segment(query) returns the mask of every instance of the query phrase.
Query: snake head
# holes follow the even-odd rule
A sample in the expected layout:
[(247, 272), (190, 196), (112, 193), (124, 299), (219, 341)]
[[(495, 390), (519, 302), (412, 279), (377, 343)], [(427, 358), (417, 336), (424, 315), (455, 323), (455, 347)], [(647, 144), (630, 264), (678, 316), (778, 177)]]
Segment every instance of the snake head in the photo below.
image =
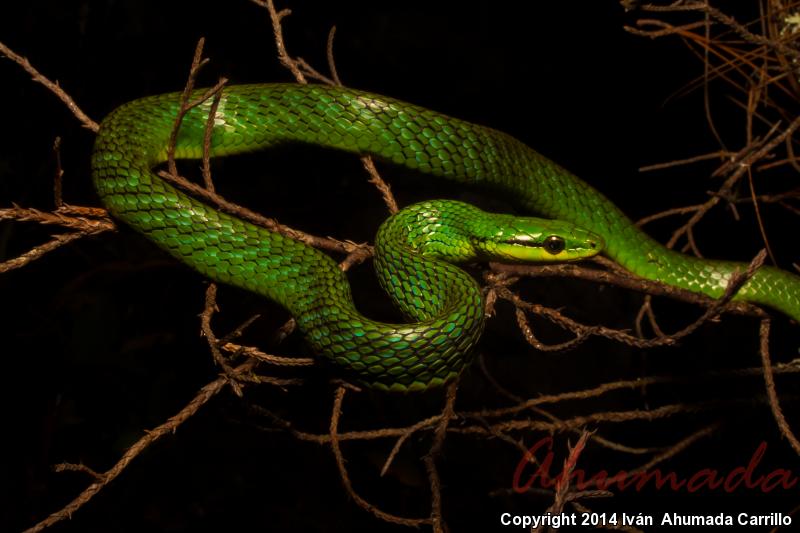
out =
[(492, 227), (490, 232), (475, 236), (474, 247), (489, 259), (504, 261), (545, 263), (575, 261), (595, 256), (603, 250), (604, 241), (599, 235), (564, 221), (543, 219), (532, 217), (516, 217), (505, 215), (496, 215), (497, 224)]
[(489, 260), (519, 262), (541, 262), (545, 263), (573, 261), (591, 257), (601, 252), (604, 246), (603, 240), (599, 235), (564, 221), (486, 212), (472, 205), (452, 200), (428, 200), (407, 207), (383, 223), (376, 239), (376, 247), (381, 248), (398, 243), (425, 256), (455, 263)]

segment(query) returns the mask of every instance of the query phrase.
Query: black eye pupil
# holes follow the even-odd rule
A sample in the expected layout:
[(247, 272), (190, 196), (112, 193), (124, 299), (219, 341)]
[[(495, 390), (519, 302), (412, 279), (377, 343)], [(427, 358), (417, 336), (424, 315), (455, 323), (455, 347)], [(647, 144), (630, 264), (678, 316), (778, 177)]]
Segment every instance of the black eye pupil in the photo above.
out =
[(554, 255), (562, 252), (565, 248), (565, 242), (563, 238), (554, 235), (546, 238), (544, 245), (545, 249), (550, 253)]

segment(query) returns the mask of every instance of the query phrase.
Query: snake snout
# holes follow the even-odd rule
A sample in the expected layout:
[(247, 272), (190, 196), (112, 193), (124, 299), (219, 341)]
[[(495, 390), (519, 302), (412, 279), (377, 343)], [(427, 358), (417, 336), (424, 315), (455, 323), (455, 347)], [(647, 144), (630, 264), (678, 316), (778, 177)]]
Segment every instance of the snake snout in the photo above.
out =
[(586, 232), (583, 238), (583, 248), (586, 253), (586, 257), (590, 257), (599, 253), (603, 250), (605, 246), (605, 242), (603, 238), (598, 235), (592, 233)]

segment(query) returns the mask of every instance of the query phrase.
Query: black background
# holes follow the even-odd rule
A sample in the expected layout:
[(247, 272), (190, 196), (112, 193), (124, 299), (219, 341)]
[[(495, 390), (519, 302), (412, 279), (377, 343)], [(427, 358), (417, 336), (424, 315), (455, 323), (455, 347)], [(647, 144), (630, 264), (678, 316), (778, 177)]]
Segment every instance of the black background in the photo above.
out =
[[(700, 61), (677, 39), (652, 41), (627, 34), (622, 26), (635, 20), (614, 1), (551, 2), (294, 2), (284, 30), (289, 51), (325, 70), (325, 39), (331, 24), (338, 27), (334, 54), (343, 83), (402, 99), (511, 133), (601, 189), (634, 219), (668, 208), (700, 202), (720, 184), (708, 178), (713, 163), (642, 174), (637, 167), (718, 150), (704, 120), (702, 92), (674, 97), (703, 71)], [(206, 281), (126, 230), (74, 243), (24, 268), (0, 276), (4, 441), (10, 445), (0, 464), (0, 529), (21, 530), (64, 505), (87, 485), (82, 474), (53, 474), (50, 465), (68, 460), (105, 471), (143, 432), (171, 416), (217, 373), (198, 330)], [(344, 493), (329, 449), (268, 430), (270, 422), (252, 413), (252, 404), (272, 409), (307, 431), (326, 432), (333, 388), (313, 371), (308, 384), (285, 393), (263, 387), (249, 390), (243, 400), (225, 392), (171, 436), (150, 449), (97, 498), (53, 531), (344, 530), (402, 530), (373, 519)], [(235, 82), (288, 81), (291, 76), (278, 64), (267, 12), (248, 2), (60, 1), (39, 0), (2, 6), (0, 39), (62, 85), (95, 121), (118, 105), (140, 96), (182, 89), (196, 40), (205, 35), (210, 62), (201, 79), (209, 85), (223, 74)], [(674, 348), (642, 351), (595, 339), (567, 354), (540, 354), (523, 343), (508, 306), (501, 306), (482, 343), (491, 368), (507, 387), (525, 396), (581, 389), (607, 381), (650, 375), (701, 376), (692, 383), (625, 393), (591, 403), (562, 405), (560, 416), (721, 399), (735, 402), (708, 414), (682, 415), (668, 421), (610, 426), (600, 433), (632, 446), (667, 446), (714, 420), (723, 421), (718, 431), (660, 467), (687, 476), (701, 469), (743, 467), (762, 440), (770, 445), (759, 472), (797, 467), (797, 460), (759, 398), (764, 389), (760, 377), (722, 381), (701, 377), (712, 370), (759, 366), (756, 321), (727, 316)], [(313, 233), (369, 242), (386, 210), (355, 159), (306, 146), (215, 162), (216, 184), (227, 197)], [(9, 61), (0, 60), (0, 202), (49, 209), (54, 168), (53, 138), (61, 136), (67, 202), (97, 206), (87, 174), (92, 137), (55, 98)], [(453, 435), (448, 440), (439, 464), (444, 485), (444, 516), (452, 531), (497, 530), (499, 512), (539, 513), (552, 503), (551, 494), (506, 495), (519, 452), (500, 442)], [(428, 436), (411, 439), (388, 477), (376, 476), (391, 442), (373, 441), (343, 446), (357, 491), (383, 509), (406, 516), (426, 516), (430, 497), (420, 457), (429, 445)], [(660, 489), (589, 502), (592, 509), (622, 512), (788, 512), (798, 503), (795, 491), (701, 491), (703, 498)], [(560, 307), (579, 320), (628, 329), (642, 299), (639, 295), (574, 281), (539, 280), (521, 286), (526, 298)], [(442, 395), (401, 398), (366, 393), (347, 398), (341, 431), (403, 425), (437, 412)], [(748, 261), (763, 246), (751, 211), (745, 208), (740, 223), (719, 208), (697, 232), (706, 255)], [(271, 332), (288, 317), (279, 308), (238, 290), (221, 288), (217, 330), (223, 333), (256, 312), (263, 314), (244, 341), (269, 348)], [(499, 209), (513, 206), (382, 165), (400, 204), (438, 196), (466, 199)], [(795, 219), (768, 207), (763, 214), (781, 267), (798, 261)], [(716, 124), (734, 150), (743, 144), (744, 118), (727, 99), (736, 92), (717, 84), (711, 88)], [(12, 257), (47, 238), (48, 228), (7, 223), (0, 225), (0, 259)], [(358, 303), (371, 316), (393, 316), (366, 263), (351, 274)], [(475, 370), (466, 376), (458, 406), (468, 408), (504, 404)], [(647, 460), (592, 447), (585, 456), (587, 472), (636, 467)], [(796, 356), (798, 334), (782, 316), (776, 320), (772, 355), (780, 362)], [(664, 328), (672, 332), (700, 315), (694, 307), (659, 301)], [(778, 380), (790, 422), (794, 413), (791, 378)], [(795, 176), (786, 170), (763, 182), (764, 190), (784, 188)], [(304, 355), (303, 344), (293, 337), (277, 353)], [(564, 335), (538, 322), (540, 336), (555, 342)], [(667, 239), (676, 222), (651, 227), (658, 238)], [(755, 15), (739, 4), (735, 16), (744, 21)], [(556, 435), (558, 451), (577, 436)]]

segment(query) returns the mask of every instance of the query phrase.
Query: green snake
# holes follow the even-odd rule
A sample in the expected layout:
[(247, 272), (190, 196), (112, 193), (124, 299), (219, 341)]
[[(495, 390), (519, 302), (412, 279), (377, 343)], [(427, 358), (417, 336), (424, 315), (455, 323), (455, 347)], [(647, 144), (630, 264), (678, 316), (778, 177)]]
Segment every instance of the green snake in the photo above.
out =
[[(375, 264), (381, 284), (410, 322), (402, 325), (373, 321), (356, 311), (345, 274), (327, 254), (298, 241), (217, 210), (173, 187), (155, 174), (154, 167), (166, 161), (172, 128), (181, 104), (180, 92), (150, 97), (124, 104), (107, 116), (100, 126), (92, 158), (93, 182), (102, 201), (112, 215), (137, 230), (178, 259), (211, 279), (256, 292), (285, 307), (293, 316), (313, 351), (343, 368), (348, 376), (372, 388), (395, 391), (414, 391), (440, 386), (456, 377), (467, 364), (484, 326), (484, 299), (475, 279), (451, 263), (492, 259), (519, 261), (564, 261), (592, 256), (600, 251), (637, 276), (718, 298), (723, 294), (733, 273), (747, 268), (743, 263), (696, 258), (670, 250), (641, 231), (611, 202), (591, 186), (507, 134), (383, 96), (346, 88), (316, 85), (264, 84), (224, 87), (213, 120), (210, 154), (216, 156), (248, 152), (286, 142), (300, 142), (368, 155), (458, 183), (490, 187), (513, 198), (520, 206), (548, 219), (486, 213), (466, 203), (439, 200), (420, 203), (400, 211), (382, 224), (375, 241)], [(761, 267), (736, 294), (737, 299), (775, 308), (800, 321), (800, 277), (775, 268)], [(177, 158), (202, 158), (204, 134), (212, 104), (210, 100), (186, 113), (178, 132), (174, 153)]]

